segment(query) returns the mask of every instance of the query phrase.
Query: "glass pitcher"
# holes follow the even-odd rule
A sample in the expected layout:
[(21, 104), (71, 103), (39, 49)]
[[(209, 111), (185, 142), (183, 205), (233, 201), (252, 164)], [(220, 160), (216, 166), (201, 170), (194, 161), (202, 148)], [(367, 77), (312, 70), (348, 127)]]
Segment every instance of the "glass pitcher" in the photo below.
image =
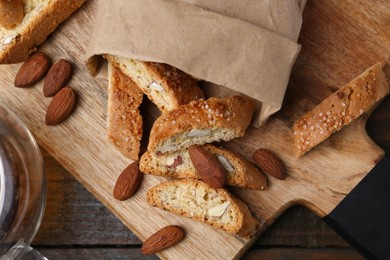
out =
[(0, 106), (0, 259), (47, 259), (38, 252), (29, 246), (39, 228), (44, 212), (46, 197), (46, 186), (43, 159), (38, 146), (33, 136), (20, 119), (12, 112)]

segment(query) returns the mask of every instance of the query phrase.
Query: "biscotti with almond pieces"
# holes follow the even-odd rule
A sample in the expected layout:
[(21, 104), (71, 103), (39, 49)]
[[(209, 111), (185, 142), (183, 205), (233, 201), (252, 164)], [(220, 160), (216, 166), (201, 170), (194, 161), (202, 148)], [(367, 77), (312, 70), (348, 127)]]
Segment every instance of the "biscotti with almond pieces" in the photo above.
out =
[(109, 141), (125, 156), (135, 161), (139, 158), (140, 147), (143, 131), (143, 121), (139, 109), (143, 99), (143, 93), (132, 80), (122, 73), (121, 70), (109, 62), (108, 65), (108, 102), (107, 125), (107, 133)]
[[(267, 186), (267, 177), (251, 163), (235, 152), (208, 144), (201, 146), (209, 151), (216, 157), (227, 172), (226, 183), (228, 185), (255, 190), (264, 190)], [(143, 173), (179, 179), (187, 178), (196, 179), (201, 179), (193, 165), (190, 158), (188, 149), (186, 148), (175, 152), (157, 156), (152, 152), (148, 151), (143, 154), (140, 160), (140, 169)]]
[(233, 96), (228, 98), (218, 98), (214, 97), (206, 100), (196, 100), (181, 106), (177, 109), (163, 113), (155, 122), (152, 127), (149, 140), (148, 150), (153, 152), (158, 155), (186, 148), (192, 145), (201, 145), (218, 141), (228, 141), (234, 138), (243, 136), (252, 119), (255, 103), (251, 98), (240, 96)]
[(193, 100), (205, 97), (197, 84), (197, 80), (190, 75), (176, 68), (166, 64), (153, 62), (148, 62), (110, 55), (104, 55), (108, 61), (116, 63), (123, 73), (132, 79), (138, 86), (161, 111), (167, 111), (178, 108), (181, 105), (186, 104)]
[(252, 215), (248, 207), (245, 203), (231, 195), (227, 190), (222, 188), (218, 189), (213, 189), (205, 183), (199, 180), (184, 179), (182, 180), (175, 180), (162, 183), (150, 189), (147, 193), (147, 200), (151, 205), (181, 216), (197, 220), (207, 224), (217, 229), (221, 229), (231, 234), (245, 237), (249, 237), (255, 233), (259, 223)]
[(383, 71), (384, 63), (379, 62), (369, 68), (350, 82), (342, 87), (336, 92), (331, 95), (309, 112), (296, 121), (293, 126), (295, 150), (298, 157), (303, 155), (334, 133), (350, 123), (361, 115), (369, 110), (379, 101), (389, 93), (389, 86)]
[(66, 19), (86, 1), (84, 0), (23, 0), (24, 10), (24, 16), (20, 23), (15, 24), (15, 27), (9, 28), (0, 25), (0, 64), (16, 63), (24, 61), (28, 58), (31, 53), (35, 51), (37, 45), (38, 45), (45, 41), (48, 35), (56, 29), (58, 25)]

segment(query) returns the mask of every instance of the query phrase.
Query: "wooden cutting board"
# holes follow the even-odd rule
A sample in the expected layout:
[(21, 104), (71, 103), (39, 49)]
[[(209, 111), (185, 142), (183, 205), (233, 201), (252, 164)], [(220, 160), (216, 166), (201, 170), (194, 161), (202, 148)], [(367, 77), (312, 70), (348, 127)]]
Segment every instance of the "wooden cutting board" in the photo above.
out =
[[(271, 117), (265, 126), (259, 129), (250, 128), (245, 137), (228, 143), (229, 147), (249, 157), (258, 148), (262, 147), (270, 149), (280, 156), (287, 166), (288, 176), (283, 182), (269, 177), (269, 187), (266, 191), (232, 190), (247, 203), (261, 223), (259, 235), (287, 208), (295, 204), (303, 204), (322, 217), (331, 212), (334, 208), (376, 164), (384, 152), (374, 144), (366, 134), (365, 126), (368, 115), (363, 116), (316, 148), (301, 159), (296, 159), (293, 154), (291, 125), (296, 119), (333, 92), (379, 60), (390, 61), (390, 3), (384, 0), (373, 4), (368, 0), (323, 1), (309, 0), (303, 15), (304, 21), (299, 41), (302, 45), (302, 50), (294, 67), (282, 111)], [(146, 191), (165, 179), (146, 175), (141, 189), (136, 196), (124, 202), (113, 199), (112, 192), (117, 177), (130, 162), (106, 141), (107, 80), (103, 78), (94, 78), (89, 75), (84, 64), (84, 55), (94, 18), (90, 16), (97, 7), (96, 1), (89, 1), (51, 35), (41, 49), (52, 57), (53, 61), (63, 58), (73, 61), (77, 70), (69, 84), (78, 91), (79, 103), (73, 115), (64, 123), (50, 128), (44, 124), (45, 111), (51, 99), (42, 95), (42, 83), (28, 89), (17, 89), (13, 87), (13, 80), (20, 65), (0, 65), (0, 103), (18, 114), (26, 123), (40, 144), (68, 170), (82, 184), (140, 238), (143, 240), (165, 225), (176, 224), (184, 226), (187, 231), (186, 239), (178, 245), (158, 255), (162, 258), (189, 259), (226, 259), (240, 257), (256, 238), (246, 240), (217, 231), (205, 225), (150, 207), (145, 200)], [(390, 68), (387, 64), (384, 71), (390, 79)]]

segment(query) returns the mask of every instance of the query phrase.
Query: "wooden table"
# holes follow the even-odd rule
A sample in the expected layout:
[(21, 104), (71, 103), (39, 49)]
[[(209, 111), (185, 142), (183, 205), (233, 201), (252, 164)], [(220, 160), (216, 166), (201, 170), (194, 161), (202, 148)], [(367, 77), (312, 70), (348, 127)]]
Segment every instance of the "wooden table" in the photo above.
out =
[[(141, 241), (131, 232), (81, 185), (56, 161), (47, 152), (42, 150), (46, 168), (48, 187), (46, 210), (41, 227), (32, 245), (50, 259), (135, 259), (144, 258), (140, 251)], [(308, 210), (302, 207), (295, 207), (286, 211), (265, 233), (247, 253), (243, 259), (362, 259), (359, 253), (348, 244), (320, 219)], [(384, 149), (389, 156), (390, 152), (390, 95), (382, 103), (371, 116), (367, 126), (367, 130), (372, 139)], [(157, 258), (153, 256), (147, 258)]]

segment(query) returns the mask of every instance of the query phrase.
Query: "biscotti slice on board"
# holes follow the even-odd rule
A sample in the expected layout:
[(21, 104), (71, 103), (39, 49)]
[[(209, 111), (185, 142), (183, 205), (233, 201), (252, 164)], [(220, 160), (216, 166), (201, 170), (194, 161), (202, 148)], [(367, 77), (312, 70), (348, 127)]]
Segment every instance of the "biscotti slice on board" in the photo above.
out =
[[(267, 177), (251, 163), (237, 153), (208, 144), (201, 146), (211, 152), (216, 157), (227, 172), (226, 183), (228, 185), (255, 190), (264, 190), (267, 186)], [(143, 173), (180, 179), (185, 178), (200, 179), (190, 159), (188, 148), (186, 148), (175, 152), (157, 156), (152, 152), (148, 151), (143, 154), (140, 160), (140, 169)]]
[(223, 230), (231, 234), (246, 237), (254, 234), (259, 223), (251, 214), (246, 204), (234, 197), (226, 190), (222, 188), (218, 189), (213, 189), (205, 183), (199, 180), (182, 179), (184, 180), (175, 180), (159, 184), (148, 191), (147, 195), (147, 199), (150, 204), (175, 214), (194, 219), (210, 225), (215, 228)]
[(143, 93), (132, 80), (122, 73), (121, 70), (110, 63), (108, 63), (108, 80), (109, 84), (108, 89), (108, 105), (107, 128), (108, 139), (123, 155), (135, 161), (139, 159), (140, 144), (143, 131), (143, 123), (139, 108), (143, 98)]
[[(86, 0), (23, 0), (24, 14), (23, 19), (15, 27), (9, 28), (0, 25), (0, 63), (18, 63), (26, 60), (33, 51), (35, 51), (35, 47), (43, 42), (51, 32), (53, 32), (60, 23), (70, 16), (70, 14), (80, 7)], [(0, 15), (5, 15), (1, 13), (4, 9), (0, 11)]]
[(323, 141), (335, 132), (340, 130), (344, 126), (349, 124), (355, 119), (370, 109), (389, 92), (389, 85), (382, 70), (385, 63), (379, 62), (371, 67), (347, 84), (331, 95), (309, 112), (296, 121), (293, 126), (294, 134), (294, 140), (297, 156), (301, 156)]
[(132, 59), (109, 55), (105, 55), (107, 60), (118, 64), (124, 74), (131, 78), (158, 108), (162, 111), (166, 111), (178, 108), (180, 105), (189, 103), (190, 101), (204, 97), (203, 93), (197, 85), (197, 80), (191, 76), (178, 69), (166, 64), (160, 63), (139, 61)]
[(158, 155), (161, 154), (187, 148), (192, 145), (202, 145), (206, 143), (211, 143), (215, 141), (228, 141), (234, 138), (243, 136), (252, 119), (254, 107), (254, 103), (252, 99), (241, 96), (233, 96), (229, 98), (211, 98), (207, 100), (196, 100), (181, 106), (177, 109), (163, 113), (154, 123), (151, 130), (148, 149)]

